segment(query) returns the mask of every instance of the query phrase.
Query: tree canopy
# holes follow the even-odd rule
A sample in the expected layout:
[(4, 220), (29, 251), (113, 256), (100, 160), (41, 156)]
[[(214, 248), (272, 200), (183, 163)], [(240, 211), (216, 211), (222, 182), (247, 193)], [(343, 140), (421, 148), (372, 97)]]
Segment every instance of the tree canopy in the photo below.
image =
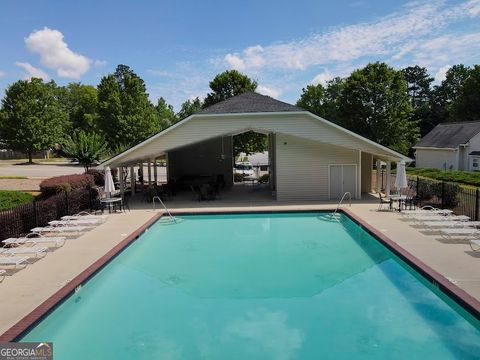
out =
[(54, 147), (56, 143), (60, 141), (67, 125), (67, 115), (63, 110), (58, 98), (58, 90), (56, 84), (52, 81), (44, 84), (43, 79), (33, 78), (30, 80), (21, 80), (14, 83), (7, 88), (5, 96), (2, 101), (0, 112), (0, 137), (7, 146), (12, 149), (24, 152), (28, 155), (30, 164), (32, 161), (32, 152), (43, 150)]
[(66, 86), (58, 88), (60, 102), (64, 110), (68, 115), (69, 124), (70, 130), (81, 130), (87, 132), (93, 132), (97, 131), (98, 125), (98, 97), (97, 90), (94, 86), (88, 85), (84, 85), (80, 83), (71, 83)]
[(156, 112), (159, 119), (160, 131), (178, 122), (179, 118), (175, 113), (172, 105), (167, 104), (166, 100), (162, 97), (160, 97), (157, 102), (157, 104), (155, 107)]
[(119, 144), (125, 144), (131, 146), (142, 141), (156, 132), (160, 131), (160, 120), (156, 112), (154, 107), (149, 100), (144, 81), (126, 65), (118, 65), (114, 73), (103, 77), (100, 82), (98, 89), (99, 128), (105, 134), (106, 140), (112, 150)]
[(257, 87), (257, 82), (254, 80), (236, 70), (228, 70), (216, 75), (209, 85), (212, 92), (208, 93), (205, 99), (203, 106), (204, 108), (237, 95), (247, 92), (255, 91)]
[(199, 97), (194, 98), (196, 99), (190, 100), (190, 99), (186, 101), (181, 104), (181, 108), (179, 112), (177, 114), (178, 119), (181, 120), (201, 110), (203, 106), (203, 102), (199, 99)]

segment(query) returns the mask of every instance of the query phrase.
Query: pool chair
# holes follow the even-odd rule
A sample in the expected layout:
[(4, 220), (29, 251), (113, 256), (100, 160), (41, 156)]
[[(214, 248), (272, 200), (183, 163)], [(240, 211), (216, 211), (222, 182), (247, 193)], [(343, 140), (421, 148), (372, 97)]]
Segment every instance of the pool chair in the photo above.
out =
[(47, 247), (33, 246), (29, 246), (31, 247), (13, 247), (5, 249), (2, 251), (0, 251), (0, 255), (5, 256), (16, 256), (20, 255), (36, 259), (46, 256), (48, 249)]
[(472, 250), (475, 251), (479, 251), (480, 249), (480, 240), (476, 239), (470, 239), (469, 243)]
[(93, 227), (103, 223), (102, 219), (86, 218), (87, 219), (77, 218), (79, 219), (62, 220), (58, 220), (50, 221), (48, 224), (52, 226), (80, 226)]
[(23, 267), (27, 265), (28, 257), (22, 256), (1, 256), (0, 254), (0, 266), (5, 266), (12, 267), (15, 269), (19, 268), (19, 267), (23, 266)]
[(448, 221), (426, 221), (422, 223), (422, 227), (423, 226), (427, 228), (424, 230), (437, 231), (441, 228), (475, 228), (480, 227), (480, 221), (450, 221), (446, 220)]
[(50, 233), (61, 233), (67, 235), (74, 235), (79, 234), (86, 231), (88, 227), (82, 226), (48, 226), (46, 227), (38, 227), (31, 229), (32, 234), (33, 233), (43, 234)]
[(470, 220), (470, 217), (463, 215), (419, 215), (411, 218), (414, 222), (417, 225), (421, 225), (425, 222), (441, 221), (466, 221)]
[(3, 282), (3, 281), (5, 278), (6, 271), (4, 270), (0, 270), (0, 283)]
[(105, 222), (108, 216), (106, 215), (99, 215), (91, 214), (87, 212), (80, 212), (80, 213), (73, 215), (65, 216), (61, 217), (61, 220), (82, 220), (91, 219), (98, 220), (104, 222)]
[(480, 230), (479, 230), (475, 228), (449, 228), (445, 229), (440, 229), (442, 238), (448, 240), (453, 240), (454, 238), (460, 240), (478, 240), (480, 236)]
[(417, 216), (422, 215), (428, 216), (431, 215), (449, 215), (453, 213), (453, 211), (452, 210), (444, 209), (438, 209), (430, 207), (428, 208), (424, 208), (416, 210), (405, 210), (400, 213), (403, 216), (408, 218)]
[(392, 199), (389, 199), (385, 197), (384, 196), (383, 198), (381, 193), (379, 193), (379, 206), (377, 210), (378, 211), (384, 210), (384, 206), (387, 206), (387, 210), (392, 210)]
[(38, 233), (30, 233), (24, 237), (16, 238), (9, 238), (2, 241), (5, 245), (12, 246), (17, 246), (24, 245), (33, 246), (37, 244), (41, 244), (48, 247), (60, 247), (64, 245), (66, 241), (66, 237), (47, 237), (42, 235)]

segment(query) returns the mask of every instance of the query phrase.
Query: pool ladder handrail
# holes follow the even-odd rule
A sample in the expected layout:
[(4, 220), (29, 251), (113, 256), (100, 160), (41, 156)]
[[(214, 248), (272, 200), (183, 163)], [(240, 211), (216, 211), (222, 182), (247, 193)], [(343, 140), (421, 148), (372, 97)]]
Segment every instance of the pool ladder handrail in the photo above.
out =
[(152, 199), (152, 206), (154, 211), (155, 209), (155, 200), (157, 199), (163, 207), (168, 215), (171, 221), (176, 222), (176, 220), (174, 216), (172, 216), (170, 212), (159, 196), (154, 196)]
[(351, 207), (351, 202), (352, 196), (350, 192), (345, 192), (342, 197), (338, 203), (336, 208), (333, 214), (332, 215), (333, 218), (336, 214), (346, 196), (348, 195), (349, 203), (349, 207)]

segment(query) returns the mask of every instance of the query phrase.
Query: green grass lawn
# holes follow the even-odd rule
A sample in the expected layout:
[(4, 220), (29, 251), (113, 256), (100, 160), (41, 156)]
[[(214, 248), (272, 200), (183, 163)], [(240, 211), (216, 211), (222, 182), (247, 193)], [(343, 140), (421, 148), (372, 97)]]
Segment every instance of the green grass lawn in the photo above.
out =
[(0, 176), (0, 180), (7, 179), (27, 179), (27, 177), (25, 176)]
[(427, 168), (406, 168), (408, 175), (417, 175), (423, 177), (444, 181), (474, 186), (480, 186), (480, 172), (470, 172), (462, 171), (446, 170), (448, 171), (443, 170)]
[(28, 202), (33, 200), (34, 196), (28, 193), (18, 191), (0, 190), (0, 210), (9, 209)]

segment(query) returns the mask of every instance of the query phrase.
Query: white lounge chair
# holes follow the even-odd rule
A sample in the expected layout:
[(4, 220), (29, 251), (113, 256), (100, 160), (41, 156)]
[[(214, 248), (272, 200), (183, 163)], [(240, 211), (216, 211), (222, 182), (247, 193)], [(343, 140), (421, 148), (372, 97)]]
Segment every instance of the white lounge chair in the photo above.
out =
[(66, 241), (66, 237), (47, 237), (40, 234), (34, 233), (29, 233), (26, 237), (14, 238), (9, 238), (2, 241), (5, 245), (14, 246), (24, 245), (24, 244), (32, 246), (37, 244), (41, 244), (45, 246), (50, 245), (55, 245), (49, 247), (60, 247), (64, 245)]
[(47, 247), (33, 246), (29, 246), (31, 247), (15, 247), (4, 249), (1, 253), (2, 256), (15, 256), (19, 255), (26, 256), (30, 258), (38, 258), (46, 256), (48, 249)]
[(67, 234), (76, 233), (80, 233), (85, 231), (88, 229), (84, 226), (59, 226), (51, 227), (53, 226), (48, 226), (46, 227), (38, 227), (31, 229), (31, 232), (34, 233), (44, 234), (45, 233), (69, 233)]
[(0, 270), (0, 274), (1, 280), (0, 278), (0, 283), (3, 282), (3, 281), (5, 277), (6, 271), (4, 270)]
[(422, 222), (422, 226), (424, 226), (429, 230), (438, 230), (438, 228), (453, 228), (451, 227), (460, 228), (473, 228), (480, 227), (480, 221), (424, 221), (426, 222)]
[(444, 229), (440, 230), (442, 238), (446, 239), (451, 240), (454, 238), (459, 238), (463, 240), (467, 240), (476, 239), (480, 237), (480, 230), (479, 230), (475, 228), (447, 228), (449, 229)]
[(100, 224), (104, 222), (100, 219), (85, 219), (77, 218), (79, 219), (65, 220), (58, 220), (50, 221), (48, 224), (52, 226), (87, 226), (92, 227)]
[(400, 214), (406, 217), (425, 216), (445, 215), (449, 215), (453, 213), (453, 210), (443, 209), (442, 209), (420, 210), (422, 209), (418, 210), (404, 210), (400, 212)]
[(470, 246), (473, 251), (477, 251), (480, 250), (480, 240), (476, 239), (470, 239), (470, 243), (469, 241)]
[(26, 262), (28, 261), (28, 257), (22, 256), (0, 256), (0, 266), (13, 266), (14, 268), (18, 268), (19, 266), (24, 265), (26, 266)]
[(421, 215), (413, 217), (412, 218), (413, 220), (416, 225), (422, 225), (422, 223), (426, 222), (441, 221), (439, 222), (448, 221), (466, 221), (470, 220), (470, 217), (463, 215), (436, 215), (428, 216)]
[(105, 222), (108, 216), (106, 215), (95, 215), (84, 212), (82, 213), (81, 213), (74, 215), (65, 216), (61, 217), (61, 220), (75, 220), (94, 219), (99, 220), (103, 222)]

